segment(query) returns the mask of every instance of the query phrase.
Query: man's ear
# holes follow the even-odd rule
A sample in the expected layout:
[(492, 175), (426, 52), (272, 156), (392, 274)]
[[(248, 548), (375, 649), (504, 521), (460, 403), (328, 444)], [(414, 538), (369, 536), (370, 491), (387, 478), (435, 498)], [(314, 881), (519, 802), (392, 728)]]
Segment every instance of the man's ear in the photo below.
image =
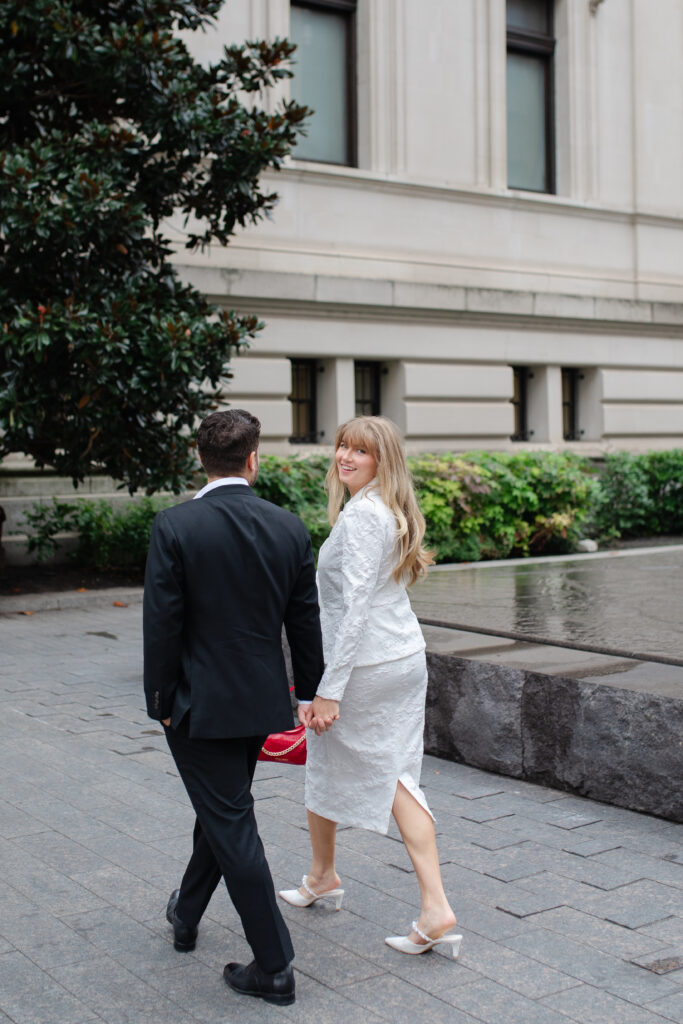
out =
[(250, 453), (247, 459), (247, 467), (249, 472), (253, 473), (257, 470), (258, 466), (258, 452), (255, 450)]

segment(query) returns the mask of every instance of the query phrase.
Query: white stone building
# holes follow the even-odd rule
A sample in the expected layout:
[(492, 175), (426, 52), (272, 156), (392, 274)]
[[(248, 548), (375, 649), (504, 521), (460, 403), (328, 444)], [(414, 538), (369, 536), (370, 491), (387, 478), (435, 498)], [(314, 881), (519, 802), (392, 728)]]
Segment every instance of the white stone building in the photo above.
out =
[(299, 44), (297, 78), (282, 89), (316, 109), (311, 132), (285, 170), (268, 181), (281, 195), (272, 220), (242, 233), (228, 248), (177, 256), (183, 275), (220, 304), (258, 312), (268, 323), (248, 355), (235, 361), (229, 402), (249, 408), (262, 418), (265, 450), (285, 452), (331, 442), (336, 424), (359, 411), (381, 411), (401, 425), (411, 450), (540, 447), (573, 448), (592, 455), (616, 448), (635, 450), (683, 445), (683, 0), (227, 0), (217, 32), (191, 38), (193, 51), (214, 58), (225, 42), (287, 34)]

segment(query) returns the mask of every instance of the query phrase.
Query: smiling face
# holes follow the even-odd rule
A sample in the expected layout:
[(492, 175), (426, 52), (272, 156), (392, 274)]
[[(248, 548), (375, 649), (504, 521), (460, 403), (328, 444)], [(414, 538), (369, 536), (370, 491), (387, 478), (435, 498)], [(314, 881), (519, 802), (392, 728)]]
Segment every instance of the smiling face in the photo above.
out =
[(375, 458), (367, 449), (355, 445), (343, 438), (338, 447), (335, 454), (335, 460), (340, 481), (347, 487), (352, 497), (375, 477), (377, 469), (377, 462)]

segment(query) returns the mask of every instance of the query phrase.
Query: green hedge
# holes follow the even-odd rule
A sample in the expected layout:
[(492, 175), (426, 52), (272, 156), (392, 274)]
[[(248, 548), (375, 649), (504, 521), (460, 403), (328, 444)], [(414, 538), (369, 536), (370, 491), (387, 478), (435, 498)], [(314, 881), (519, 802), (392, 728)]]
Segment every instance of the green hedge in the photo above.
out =
[[(620, 453), (608, 456), (601, 466), (575, 455), (541, 452), (442, 454), (415, 455), (408, 460), (427, 525), (426, 541), (439, 562), (466, 561), (572, 551), (581, 535), (604, 539), (683, 533), (683, 449), (634, 455)], [(56, 533), (77, 532), (79, 539), (77, 561), (99, 569), (144, 566), (151, 522), (158, 509), (174, 503), (178, 499), (157, 497), (114, 507), (104, 500), (38, 505), (26, 517), (31, 532), (28, 548), (42, 559), (54, 553), (57, 545)], [(263, 497), (298, 514), (309, 529), (316, 552), (329, 532), (324, 479), (328, 464), (327, 456), (302, 457), (263, 456), (256, 490)]]
[(594, 532), (605, 537), (675, 535), (683, 534), (683, 450), (674, 449), (635, 455), (623, 452), (607, 456), (600, 480), (600, 491), (592, 513)]

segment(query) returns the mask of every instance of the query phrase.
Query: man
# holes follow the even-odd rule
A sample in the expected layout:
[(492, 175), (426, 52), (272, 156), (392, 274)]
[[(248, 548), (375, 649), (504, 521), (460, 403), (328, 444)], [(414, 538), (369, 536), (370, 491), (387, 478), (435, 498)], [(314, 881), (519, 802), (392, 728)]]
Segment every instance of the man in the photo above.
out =
[[(226, 964), (223, 977), (234, 990), (286, 1006), (295, 1000), (291, 937), (276, 903), (273, 883), (255, 821), (251, 785), (259, 751), (267, 734), (291, 728), (291, 707), (280, 635), (284, 623), (291, 650), (296, 697), (311, 702), (324, 669), (313, 556), (308, 532), (296, 516), (257, 497), (252, 488), (258, 474), (259, 420), (242, 409), (213, 413), (200, 424), (196, 446), (209, 483), (191, 501), (160, 512), (155, 519), (150, 542), (144, 592), (144, 683), (148, 714), (165, 725), (168, 743), (196, 814), (193, 851), (180, 886), (170, 897), (166, 915), (174, 930), (174, 947), (181, 951), (194, 949), (199, 921), (222, 875), (255, 957), (251, 965)], [(325, 729), (333, 722), (323, 701), (299, 707), (300, 721)]]

